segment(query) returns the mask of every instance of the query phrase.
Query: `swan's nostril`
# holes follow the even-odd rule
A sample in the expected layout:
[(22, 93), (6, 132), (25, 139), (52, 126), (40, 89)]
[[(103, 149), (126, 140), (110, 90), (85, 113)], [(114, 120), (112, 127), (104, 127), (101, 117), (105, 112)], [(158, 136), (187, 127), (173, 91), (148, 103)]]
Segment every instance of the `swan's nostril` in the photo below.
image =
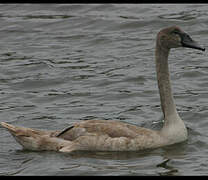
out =
[(195, 41), (187, 34), (185, 33), (181, 33), (180, 36), (182, 41), (181, 42), (182, 46), (184, 47), (196, 49), (200, 50), (205, 51), (205, 48), (202, 47)]

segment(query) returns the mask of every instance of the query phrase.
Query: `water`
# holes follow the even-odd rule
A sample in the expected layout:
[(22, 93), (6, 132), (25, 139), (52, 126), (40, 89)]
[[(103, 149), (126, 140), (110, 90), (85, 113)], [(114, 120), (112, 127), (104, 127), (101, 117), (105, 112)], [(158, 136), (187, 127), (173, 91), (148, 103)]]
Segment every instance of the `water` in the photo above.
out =
[[(162, 116), (155, 74), (154, 54), (155, 42), (155, 36), (160, 29), (171, 25), (178, 25), (207, 49), (208, 31), (207, 9), (208, 5), (203, 4), (78, 4), (1, 4), (0, 9), (0, 120), (14, 124), (33, 128), (53, 130), (62, 129), (75, 122), (88, 119), (112, 119), (131, 123), (148, 128), (157, 129), (162, 126)], [(69, 154), (50, 152), (39, 152), (23, 151), (10, 134), (4, 129), (0, 127), (0, 175), (207, 175), (208, 161), (208, 139), (207, 135), (208, 127), (208, 69), (207, 52), (201, 52), (196, 50), (179, 48), (171, 51), (169, 60), (173, 90), (178, 112), (187, 125), (189, 136), (188, 141), (175, 145), (150, 151), (140, 152), (92, 152), (80, 152)]]

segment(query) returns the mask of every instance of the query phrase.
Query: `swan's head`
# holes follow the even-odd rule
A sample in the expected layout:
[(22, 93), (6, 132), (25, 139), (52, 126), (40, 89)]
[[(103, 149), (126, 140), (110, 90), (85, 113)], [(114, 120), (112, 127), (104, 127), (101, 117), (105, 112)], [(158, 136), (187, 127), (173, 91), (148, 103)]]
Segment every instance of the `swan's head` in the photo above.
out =
[(186, 47), (200, 50), (205, 51), (205, 48), (202, 47), (198, 45), (198, 43), (193, 40), (192, 39), (188, 34), (183, 31), (177, 26), (172, 26), (161, 30), (158, 34), (157, 39), (157, 44), (158, 42), (161, 47), (168, 49), (180, 47)]

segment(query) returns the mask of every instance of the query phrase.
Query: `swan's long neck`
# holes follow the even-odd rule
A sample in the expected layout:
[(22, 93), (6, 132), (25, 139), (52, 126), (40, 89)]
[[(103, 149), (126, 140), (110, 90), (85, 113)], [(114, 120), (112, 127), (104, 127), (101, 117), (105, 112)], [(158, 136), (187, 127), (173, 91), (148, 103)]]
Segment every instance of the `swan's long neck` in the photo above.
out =
[(171, 87), (169, 70), (168, 65), (168, 59), (169, 51), (171, 51), (167, 48), (164, 48), (160, 46), (160, 45), (157, 40), (156, 49), (156, 68), (158, 84), (159, 92), (160, 94), (161, 106), (164, 116), (165, 120), (170, 116), (176, 114), (177, 114), (176, 108), (173, 97)]
[(166, 139), (163, 143), (167, 144), (171, 144), (183, 141), (187, 139), (187, 130), (184, 123), (180, 117), (179, 117), (174, 101), (171, 88), (170, 77), (168, 65), (168, 57), (170, 49), (166, 48), (160, 46), (159, 42), (157, 40), (156, 49), (156, 68), (158, 84), (160, 96), (162, 110), (164, 115), (164, 121), (165, 119), (164, 125), (160, 132), (162, 136)]

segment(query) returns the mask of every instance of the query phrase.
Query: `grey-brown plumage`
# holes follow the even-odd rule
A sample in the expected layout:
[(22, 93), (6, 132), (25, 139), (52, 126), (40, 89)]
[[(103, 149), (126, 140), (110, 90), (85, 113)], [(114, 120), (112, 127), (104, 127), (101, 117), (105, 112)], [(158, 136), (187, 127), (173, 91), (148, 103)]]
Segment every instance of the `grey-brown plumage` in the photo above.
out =
[(178, 115), (172, 94), (168, 64), (168, 56), (171, 48), (183, 47), (187, 47), (202, 50), (206, 50), (202, 48), (177, 26), (173, 26), (161, 30), (157, 35), (155, 57), (156, 55), (156, 68), (158, 85), (160, 96), (161, 106), (164, 116), (165, 123), (161, 130), (157, 131), (122, 122), (110, 120), (90, 120), (78, 122), (67, 128), (62, 131), (55, 131), (37, 130), (29, 128), (14, 126), (1, 121), (1, 125), (9, 130), (9, 131), (14, 137), (25, 149), (36, 150), (51, 150), (63, 152), (70, 152), (78, 150), (99, 151), (136, 151), (140, 150), (160, 147), (184, 141), (187, 139), (187, 130), (184, 123)]

